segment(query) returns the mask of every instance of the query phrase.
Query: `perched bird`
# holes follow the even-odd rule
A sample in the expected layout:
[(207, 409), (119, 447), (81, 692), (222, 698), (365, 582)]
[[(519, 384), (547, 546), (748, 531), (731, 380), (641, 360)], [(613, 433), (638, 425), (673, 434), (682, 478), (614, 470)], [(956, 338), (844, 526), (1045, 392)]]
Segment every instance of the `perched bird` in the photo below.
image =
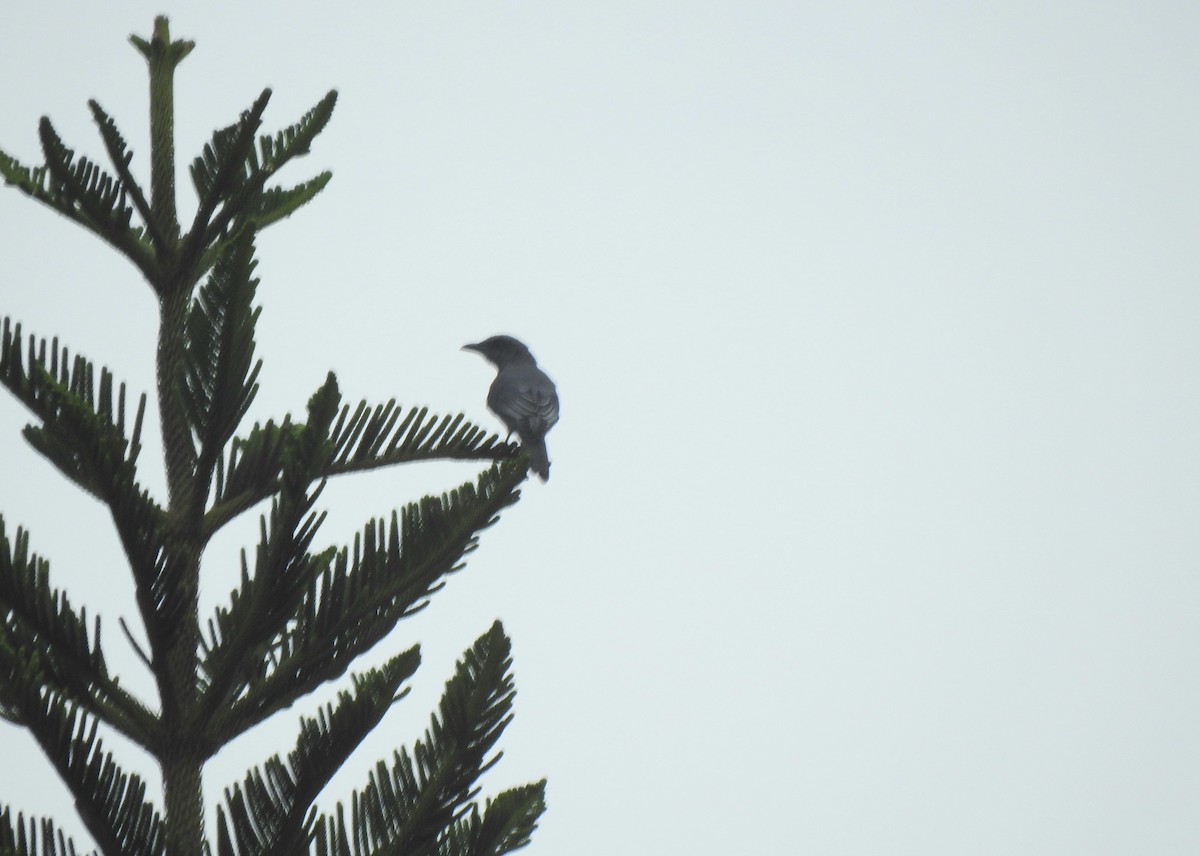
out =
[(478, 352), (498, 368), (498, 372), (487, 396), (487, 405), (504, 423), (511, 434), (516, 433), (529, 456), (531, 469), (545, 482), (548, 478), (550, 464), (545, 443), (545, 435), (559, 419), (559, 402), (554, 383), (538, 366), (528, 348), (518, 340), (508, 335), (496, 335), (478, 343), (465, 345), (462, 349)]

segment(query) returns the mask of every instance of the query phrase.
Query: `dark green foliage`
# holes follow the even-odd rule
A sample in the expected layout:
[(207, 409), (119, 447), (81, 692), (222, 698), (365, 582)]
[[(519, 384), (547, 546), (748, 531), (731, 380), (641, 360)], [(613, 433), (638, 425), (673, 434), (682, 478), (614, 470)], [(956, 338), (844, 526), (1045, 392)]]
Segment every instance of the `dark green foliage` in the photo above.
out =
[(197, 482), (207, 494), (212, 471), (224, 448), (254, 399), (261, 360), (254, 362), (254, 326), (260, 312), (252, 305), (257, 281), (251, 277), (255, 264), (252, 229), (247, 229), (238, 240), (228, 245), (193, 301), (187, 317), (187, 337), (185, 348), (184, 404), (189, 422), (199, 446)]
[(363, 788), (353, 795), (349, 828), (340, 804), (333, 816), (321, 815), (314, 824), (314, 852), (320, 856), (363, 856), (371, 854), (505, 853), (524, 844), (543, 809), (544, 782), (507, 792), (488, 804), (482, 819), (472, 801), (478, 792), (475, 781), (500, 758), (493, 748), (512, 717), (511, 708), (515, 691), (511, 672), (510, 644), (498, 621), (463, 655), (423, 738), (416, 743), (411, 754), (405, 749), (395, 754), (390, 770), (381, 760)]
[(253, 142), (272, 91), (267, 88), (235, 124), (216, 132), (202, 154), (193, 161), (191, 172), (200, 203), (183, 250), (185, 264), (200, 259), (199, 271), (205, 271), (224, 250), (228, 242), (237, 240), (241, 229), (267, 226), (289, 215), (323, 189), (332, 176), (326, 172), (291, 189), (265, 188), (266, 183), (289, 161), (308, 152), (312, 140), (326, 126), (332, 115), (337, 96), (333, 90), (297, 123), (273, 136), (260, 136), (257, 150)]
[(75, 856), (77, 852), (73, 843), (61, 831), (56, 829), (51, 819), (27, 819), (20, 814), (13, 820), (10, 809), (6, 807), (0, 810), (0, 856)]
[(146, 397), (141, 396), (130, 436), (126, 436), (125, 385), (119, 385), (114, 403), (112, 374), (101, 368), (98, 397), (93, 364), (77, 354), (72, 361), (67, 348), (60, 348), (56, 338), (47, 353), (47, 341), (29, 337), (27, 355), (22, 356), (21, 327), (5, 318), (0, 329), (0, 380), (42, 423), (24, 430), (28, 441), (80, 487), (105, 500), (131, 488), (132, 476), (140, 448), (140, 437)]
[(289, 755), (287, 763), (274, 756), (266, 762), (265, 771), (254, 770), (247, 774), (243, 786), (236, 786), (226, 791), (227, 809), (218, 808), (218, 853), (297, 853), (307, 844), (312, 815), (308, 807), (324, 785), (397, 699), (400, 684), (414, 673), (421, 659), (415, 646), (379, 668), (354, 678), (354, 693), (340, 692), (337, 707), (328, 706), (314, 719), (302, 718), (296, 747)]
[[(153, 255), (141, 229), (132, 224), (132, 211), (126, 201), (129, 195), (123, 182), (109, 176), (85, 158), (76, 159), (73, 152), (64, 146), (48, 120), (43, 118), (38, 128), (47, 164), (35, 169), (27, 168), (5, 153), (0, 151), (0, 177), (23, 192), (106, 239), (136, 265), (149, 280), (156, 274)], [(111, 120), (98, 116), (103, 126), (111, 125)], [(113, 125), (110, 133), (117, 134)]]
[(149, 233), (152, 246), (159, 254), (169, 248), (168, 238), (159, 232), (148, 201), (130, 170), (133, 155), (116, 126), (115, 122), (100, 106), (96, 101), (92, 100), (88, 103), (105, 145), (106, 151), (117, 172), (122, 188), (128, 195), (128, 199), (133, 205)]
[(255, 424), (247, 438), (232, 438), (225, 458), (217, 458), (215, 476), (215, 501), (205, 518), (206, 532), (214, 532), (237, 515), (279, 491), (289, 460), (293, 469), (299, 441), (320, 445), (321, 453), (313, 462), (312, 478), (320, 478), (423, 460), (493, 460), (519, 456), (519, 447), (505, 443), (465, 420), (463, 415), (436, 417), (425, 408), (412, 407), (404, 415), (394, 400), (371, 408), (363, 401), (354, 408), (343, 404), (334, 422), (329, 421), (342, 400), (332, 373), (313, 399), (321, 404), (321, 421), (295, 425), (287, 417), (280, 423)]
[[(225, 742), (326, 681), (339, 676), (352, 660), (383, 638), (399, 620), (420, 610), (445, 575), (459, 567), (462, 557), (474, 547), (477, 532), (489, 525), (501, 508), (515, 501), (514, 486), (525, 474), (513, 464), (483, 473), (477, 486), (466, 485), (440, 498), (427, 497), (392, 516), (390, 525), (370, 520), (350, 550), (313, 555), (305, 552), (321, 519), (309, 513), (299, 525), (308, 503), (293, 514), (297, 529), (277, 525), (282, 516), (279, 503), (273, 508), (272, 527), (263, 522), (255, 574), (250, 576), (243, 561), (242, 583), (227, 608), (219, 609), (210, 624), (200, 668), (209, 681), (204, 709), (213, 741)], [(271, 541), (271, 535), (286, 530), (284, 540)]]
[(510, 852), (527, 844), (539, 818), (545, 808), (545, 779), (537, 783), (508, 790), (489, 800), (481, 816), (477, 805), (472, 805), (470, 812), (458, 820), (440, 840), (437, 852), (438, 856), (488, 856)]
[[(331, 118), (337, 94), (331, 92), (295, 124), (274, 135), (259, 133), (271, 93), (267, 89), (236, 122), (216, 132), (191, 167), (198, 211), (185, 231), (175, 216), (172, 74), (193, 44), (170, 39), (166, 19), (159, 18), (152, 39), (132, 39), (149, 64), (151, 83), (150, 193), (131, 172), (132, 154), (115, 121), (95, 101), (88, 102), (114, 173), (69, 149), (46, 119), (38, 127), (45, 165), (30, 169), (0, 151), (0, 178), (95, 234), (133, 262), (151, 286), (160, 309), (157, 388), (169, 498), (158, 501), (137, 479), (146, 395), (131, 409), (111, 373), (53, 341), (23, 335), (20, 325), (6, 318), (0, 328), (0, 383), (34, 415), (24, 437), (61, 473), (109, 509), (135, 585), (144, 649), (122, 619), (120, 627), (154, 677), (159, 698), (144, 702), (123, 689), (106, 660), (100, 624), (51, 585), (48, 562), (30, 550), (28, 534), (19, 528), (10, 541), (0, 516), (0, 716), (26, 729), (56, 768), (100, 854), (312, 854), (497, 854), (525, 845), (544, 807), (544, 782), (505, 791), (479, 808), (477, 778), (498, 760), (497, 741), (510, 719), (514, 691), (508, 640), (498, 622), (463, 656), (423, 739), (375, 771), (352, 799), (349, 827), (342, 809), (319, 817), (313, 803), (336, 771), (399, 698), (421, 659), (415, 646), (360, 674), (314, 717), (301, 717), (293, 751), (250, 770), (216, 811), (217, 841), (203, 841), (201, 773), (204, 762), (230, 741), (345, 672), (442, 587), (503, 509), (517, 501), (525, 472), (518, 449), (457, 415), (435, 416), (423, 408), (346, 403), (332, 373), (318, 387), (299, 422), (288, 415), (243, 428), (257, 391), (255, 241), (258, 233), (310, 201), (331, 179), (328, 172), (286, 188), (268, 185), (283, 166), (305, 153)], [(478, 461), (487, 465), (470, 481), (365, 523), (349, 546), (319, 544), (321, 490), (329, 477), (425, 460)], [(221, 526), (266, 501), (252, 558), (243, 551), (239, 583), (203, 627), (198, 612), (200, 556)], [(76, 848), (50, 821), (16, 816), (0, 810), (0, 855), (69, 856)], [(153, 805), (139, 776), (123, 771), (100, 739), (106, 728), (123, 734), (148, 753), (163, 770), (163, 807)]]
[(146, 744), (154, 715), (120, 688), (115, 678), (108, 672), (100, 642), (100, 620), (90, 627), (85, 611), (75, 612), (65, 594), (50, 587), (48, 562), (29, 552), (29, 534), (18, 529), (13, 543), (8, 540), (0, 519), (0, 614), (7, 618), (0, 625), (0, 669), (7, 678), (0, 683), (0, 715), (23, 725), (30, 700), (47, 691), (104, 719), (131, 739)]
[(20, 722), (36, 740), (74, 797), (76, 810), (103, 853), (153, 854), (162, 852), (162, 822), (155, 808), (145, 800), (146, 787), (138, 776), (123, 772), (109, 753), (105, 752), (97, 731), (97, 720), (52, 690), (27, 685), (5, 688), (4, 706), (16, 711)]

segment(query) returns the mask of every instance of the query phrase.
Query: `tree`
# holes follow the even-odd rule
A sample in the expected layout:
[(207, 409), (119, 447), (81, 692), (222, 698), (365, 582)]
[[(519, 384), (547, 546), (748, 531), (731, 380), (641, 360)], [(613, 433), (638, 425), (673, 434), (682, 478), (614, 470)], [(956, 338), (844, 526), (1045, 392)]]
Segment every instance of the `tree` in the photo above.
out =
[[(0, 334), (0, 382), (35, 415), (23, 434), (62, 474), (108, 507), (134, 579), (145, 650), (122, 621), (125, 636), (156, 679), (158, 707), (129, 693), (107, 666), (99, 625), (51, 584), (47, 561), (31, 551), (29, 535), (19, 527), (10, 539), (0, 516), (0, 715), (29, 731), (69, 789), (83, 822), (103, 854), (439, 854), (500, 854), (526, 844), (544, 807), (544, 781), (505, 791), (479, 806), (477, 778), (499, 758), (495, 746), (510, 719), (514, 693), (509, 641), (498, 621), (465, 652), (423, 737), (376, 768), (345, 810), (322, 815), (311, 804), (337, 769), (398, 698), (421, 660), (415, 646), (358, 675), (315, 718), (301, 717), (294, 750), (247, 772), (216, 810), (216, 844), (204, 841), (203, 763), (231, 740), (348, 670), (352, 662), (428, 601), (502, 510), (517, 501), (526, 469), (520, 450), (457, 416), (435, 417), (424, 409), (344, 404), (332, 372), (311, 397), (303, 420), (271, 420), (238, 434), (257, 389), (255, 237), (314, 198), (331, 179), (328, 171), (287, 189), (271, 184), (278, 171), (306, 152), (332, 116), (337, 93), (331, 92), (291, 128), (255, 139), (271, 93), (267, 89), (233, 125), (217, 131), (190, 168), (199, 206), (186, 231), (177, 219), (174, 181), (173, 74), (194, 43), (170, 39), (167, 18), (157, 18), (151, 39), (130, 38), (148, 63), (150, 83), (150, 193), (133, 177), (131, 152), (112, 118), (93, 100), (89, 104), (115, 175), (67, 148), (46, 118), (38, 126), (46, 164), (31, 170), (0, 151), (0, 174), (9, 184), (94, 233), (132, 262), (153, 289), (160, 311), (156, 369), (168, 494), (165, 505), (138, 482), (139, 440), (147, 398), (128, 408), (124, 383), (54, 341), (24, 336), (20, 325), (5, 317)], [(329, 477), (434, 458), (488, 462), (475, 481), (367, 523), (350, 548), (313, 548), (323, 518), (315, 503)], [(203, 547), (223, 526), (264, 500), (271, 500), (251, 562), (243, 550), (240, 584), (202, 628), (196, 599)], [(0, 806), (0, 854), (75, 854), (74, 846), (50, 819), (29, 818)], [(100, 739), (111, 728), (147, 751), (163, 771), (163, 809), (148, 801), (144, 781), (121, 768)]]

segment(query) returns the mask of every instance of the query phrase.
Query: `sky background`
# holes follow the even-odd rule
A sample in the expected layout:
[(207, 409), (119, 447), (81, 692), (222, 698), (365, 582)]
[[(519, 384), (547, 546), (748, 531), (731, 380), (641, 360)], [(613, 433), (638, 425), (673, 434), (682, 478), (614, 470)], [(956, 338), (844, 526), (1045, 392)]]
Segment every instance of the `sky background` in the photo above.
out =
[[(334, 87), (339, 107), (311, 153), (280, 176), (288, 185), (330, 168), (335, 179), (311, 205), (260, 238), (258, 352), (265, 362), (252, 420), (298, 413), (331, 368), (347, 398), (425, 405), (500, 429), (483, 404), (492, 369), (460, 345), (503, 331), (524, 339), (559, 386), (563, 419), (548, 438), (554, 478), (531, 484), (426, 612), (400, 625), (371, 663), (420, 640), (425, 662), (402, 701), (321, 797), (326, 808), (361, 784), (374, 761), (419, 736), (460, 653), (499, 616), (513, 639), (518, 702), (484, 794), (548, 776), (548, 809), (528, 854), (1194, 854), (1200, 851), (1200, 74), (1200, 5), (1183, 2), (593, 2), (188, 4), (16, 4), (0, 28), (0, 150), (37, 165), (37, 119), (48, 114), (69, 146), (104, 159), (85, 101), (93, 96), (119, 123), (146, 180), (146, 73), (127, 35), (149, 36), (156, 12), (198, 46), (176, 75), (180, 212), (194, 211), (186, 167), (210, 135), (273, 86), (265, 129), (285, 128)], [(134, 268), (95, 238), (10, 189), (0, 194), (0, 311), (110, 368), (134, 390), (152, 392), (156, 303)], [(117, 617), (136, 621), (132, 584), (103, 508), (66, 482), (19, 437), (28, 414), (7, 394), (0, 398), (0, 510), (10, 530), (24, 524), (74, 603), (103, 614), (107, 657), (130, 687), (152, 698), (152, 683), (117, 630)], [(320, 544), (344, 544), (367, 518), (474, 477), (472, 466), (431, 463), (330, 483)], [(0, 802), (80, 830), (67, 793), (23, 731), (0, 724)], [(282, 713), (217, 756), (205, 772), (212, 801), (251, 763), (288, 748), (304, 704)], [(224, 603), (258, 519), (249, 514), (207, 551), (202, 604)], [(155, 422), (147, 426), (142, 479), (162, 493)], [(138, 750), (112, 739), (122, 762), (158, 782)]]

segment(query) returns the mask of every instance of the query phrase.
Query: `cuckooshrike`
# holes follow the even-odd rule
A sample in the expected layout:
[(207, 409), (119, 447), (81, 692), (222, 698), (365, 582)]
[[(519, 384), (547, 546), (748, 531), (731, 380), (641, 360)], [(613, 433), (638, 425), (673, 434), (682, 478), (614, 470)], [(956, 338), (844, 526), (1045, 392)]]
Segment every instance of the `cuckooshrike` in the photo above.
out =
[(516, 432), (530, 458), (530, 468), (545, 482), (548, 478), (550, 465), (545, 444), (545, 435), (559, 419), (559, 402), (554, 383), (538, 366), (528, 348), (518, 340), (508, 335), (496, 335), (478, 343), (465, 345), (463, 349), (478, 352), (498, 368), (498, 372), (487, 396), (488, 407), (505, 423), (510, 435)]

